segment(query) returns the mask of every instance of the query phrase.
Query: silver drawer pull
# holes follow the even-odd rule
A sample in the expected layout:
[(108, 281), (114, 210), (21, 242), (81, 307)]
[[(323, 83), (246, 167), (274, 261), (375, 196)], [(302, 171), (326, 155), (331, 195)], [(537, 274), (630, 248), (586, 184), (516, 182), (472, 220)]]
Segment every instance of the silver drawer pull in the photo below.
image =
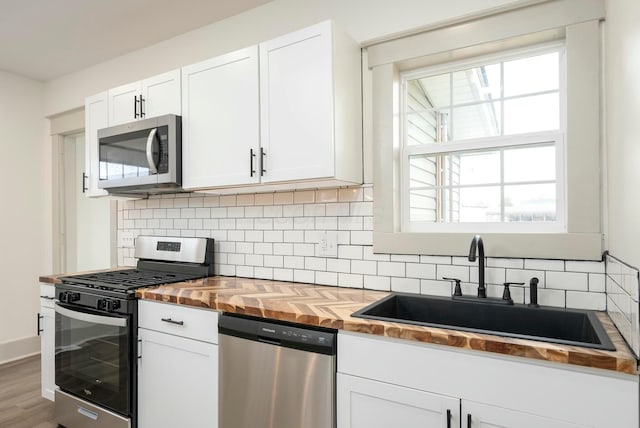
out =
[(184, 325), (184, 322), (182, 321), (177, 321), (173, 320), (170, 318), (161, 318), (161, 321), (173, 324), (180, 325)]
[(77, 411), (80, 414), (88, 418), (93, 420), (97, 420), (98, 418), (98, 414), (82, 407), (78, 406)]

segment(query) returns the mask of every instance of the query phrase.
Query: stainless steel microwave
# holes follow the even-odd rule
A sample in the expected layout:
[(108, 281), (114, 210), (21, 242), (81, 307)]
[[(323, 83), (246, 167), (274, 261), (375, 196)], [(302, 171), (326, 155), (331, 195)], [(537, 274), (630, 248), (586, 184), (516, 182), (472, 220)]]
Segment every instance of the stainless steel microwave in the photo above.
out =
[(181, 116), (173, 115), (165, 115), (98, 130), (98, 148), (99, 166), (98, 187), (115, 194), (136, 194), (143, 193), (147, 194), (181, 192), (182, 167), (181, 154)]

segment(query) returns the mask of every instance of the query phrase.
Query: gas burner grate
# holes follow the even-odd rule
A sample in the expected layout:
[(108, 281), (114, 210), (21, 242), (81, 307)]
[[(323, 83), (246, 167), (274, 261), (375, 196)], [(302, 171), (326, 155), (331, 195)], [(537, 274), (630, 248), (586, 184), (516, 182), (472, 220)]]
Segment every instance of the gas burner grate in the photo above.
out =
[(120, 270), (68, 276), (59, 278), (64, 284), (79, 284), (87, 286), (91, 288), (108, 289), (126, 291), (138, 288), (147, 287), (196, 279), (201, 278), (202, 274), (168, 272), (133, 269)]

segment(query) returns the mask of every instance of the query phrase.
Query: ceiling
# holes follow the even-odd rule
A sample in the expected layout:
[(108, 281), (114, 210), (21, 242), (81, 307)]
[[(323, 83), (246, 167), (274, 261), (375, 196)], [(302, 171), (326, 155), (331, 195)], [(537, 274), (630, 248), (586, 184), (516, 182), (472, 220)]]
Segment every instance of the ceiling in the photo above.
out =
[(0, 69), (41, 81), (46, 81), (90, 66), (161, 41), (262, 5), (272, 0), (43, 0), (0, 0)]

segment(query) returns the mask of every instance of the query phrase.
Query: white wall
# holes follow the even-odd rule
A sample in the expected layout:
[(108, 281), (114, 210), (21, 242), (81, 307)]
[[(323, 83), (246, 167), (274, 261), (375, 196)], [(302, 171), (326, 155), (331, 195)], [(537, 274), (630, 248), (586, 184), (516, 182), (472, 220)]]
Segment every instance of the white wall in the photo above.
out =
[(457, 0), (453, 2), (441, 2), (418, 0), (276, 0), (258, 8), (97, 65), (47, 82), (45, 112), (50, 115), (83, 106), (85, 97), (110, 88), (251, 45), (329, 18), (334, 19), (339, 26), (359, 42), (372, 39), (510, 3), (521, 3), (521, 0)]
[(608, 248), (612, 255), (636, 267), (640, 267), (640, 252), (637, 245), (640, 240), (640, 196), (637, 189), (640, 184), (640, 78), (638, 74), (640, 70), (640, 4), (637, 0), (608, 0), (605, 31), (606, 115), (606, 134), (608, 149)]
[(42, 83), (0, 71), (0, 144), (3, 148), (3, 154), (0, 158), (0, 180), (3, 184), (3, 204), (0, 210), (0, 235), (3, 248), (0, 259), (0, 270), (2, 274), (0, 285), (0, 362), (14, 357), (12, 350), (29, 348), (33, 344), (40, 345), (34, 337), (36, 333), (36, 315), (39, 310), (38, 276), (51, 270), (50, 232), (51, 226), (50, 198), (51, 176), (50, 161), (51, 155), (46, 134), (43, 106), (44, 100), (44, 89)]

